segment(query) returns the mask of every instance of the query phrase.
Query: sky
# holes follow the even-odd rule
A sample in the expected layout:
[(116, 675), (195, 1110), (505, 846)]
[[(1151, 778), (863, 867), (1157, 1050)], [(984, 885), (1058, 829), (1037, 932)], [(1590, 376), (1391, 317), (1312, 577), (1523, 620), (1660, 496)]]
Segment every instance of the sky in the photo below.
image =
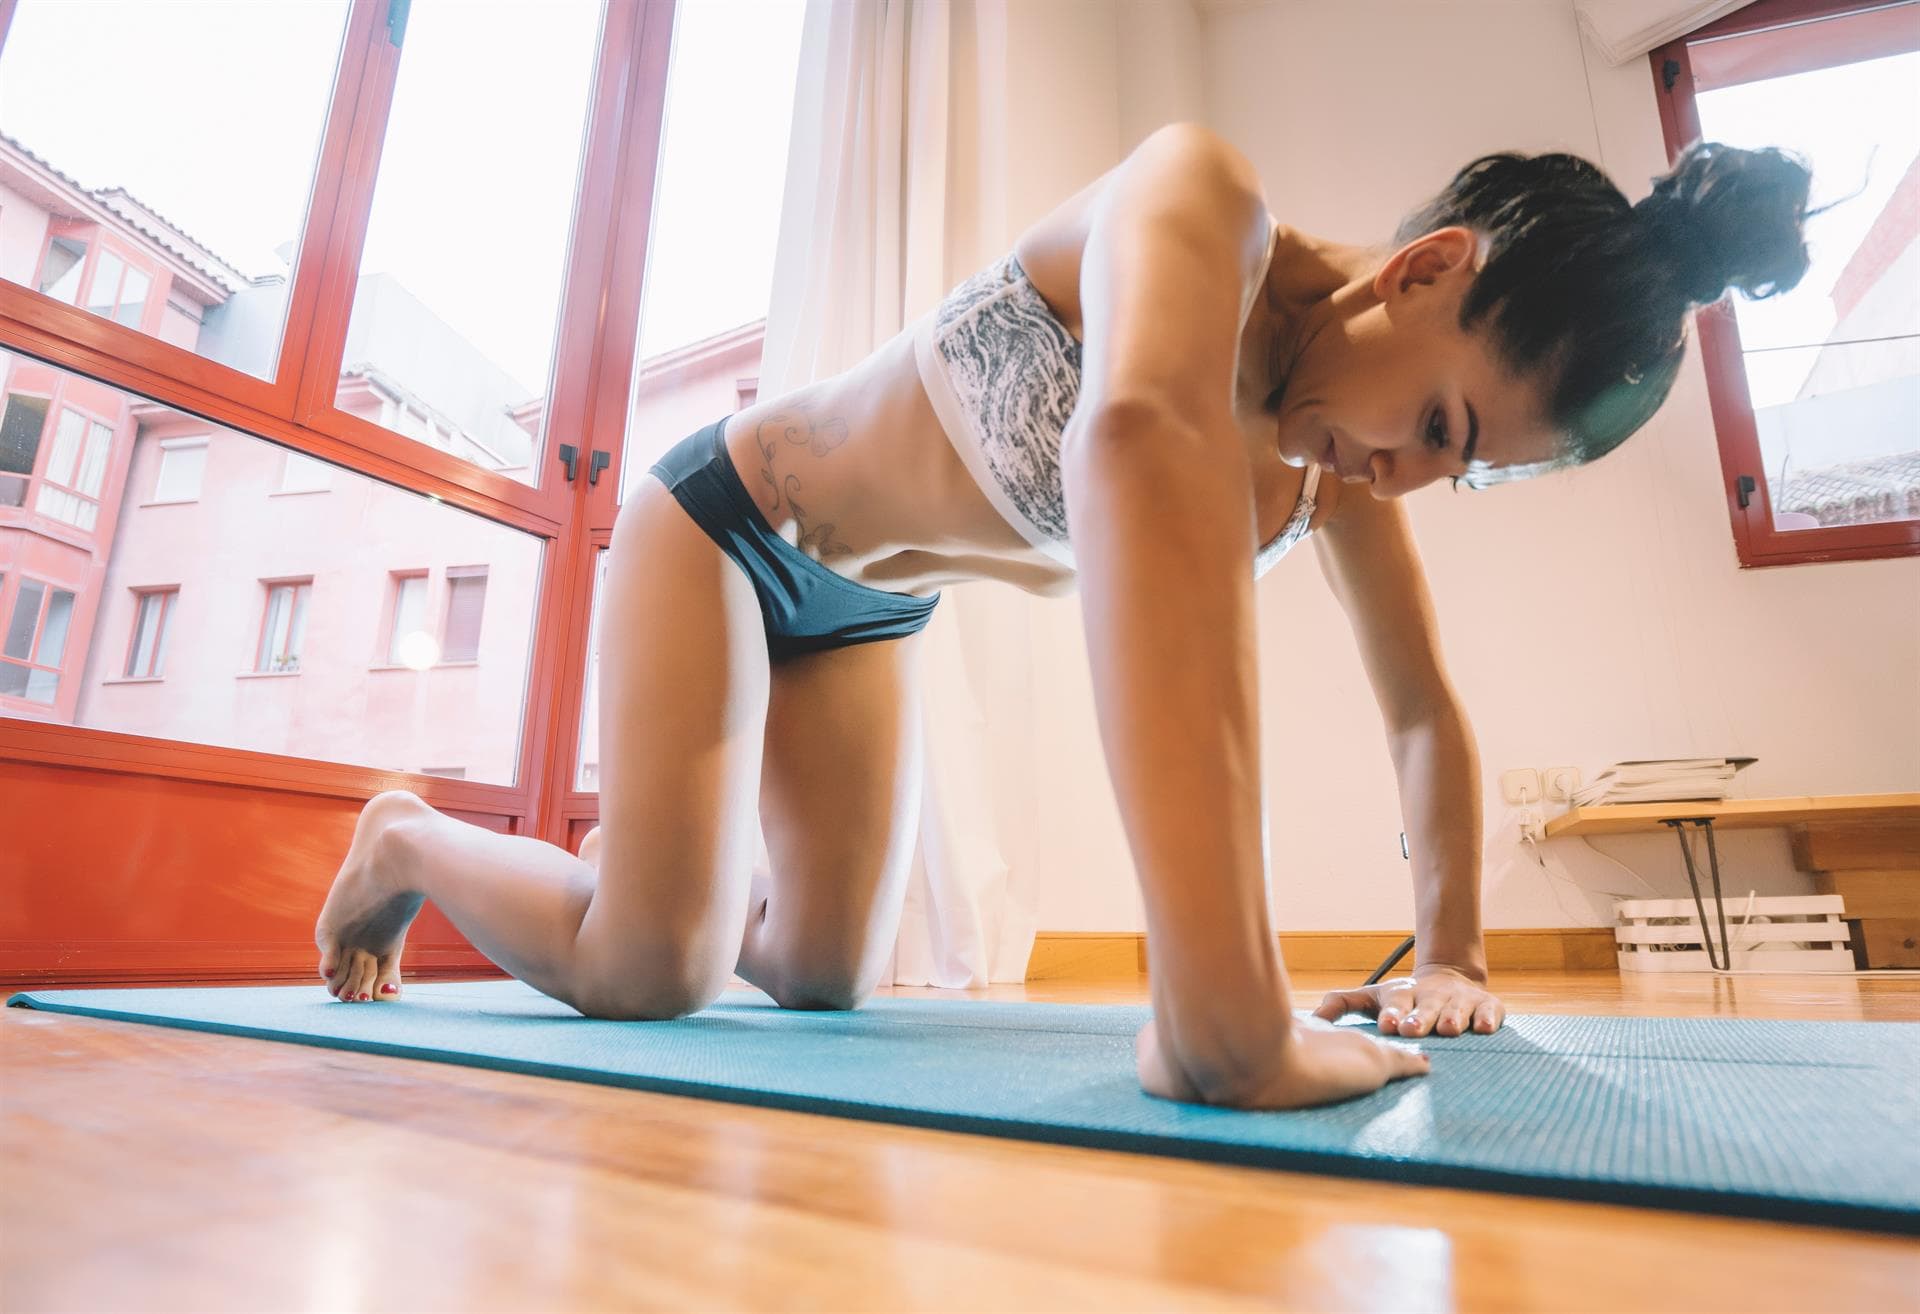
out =
[[(0, 129), (89, 189), (119, 186), (249, 276), (287, 271), (274, 249), (299, 238), (348, 7), (344, 0), (21, 0), (0, 66)], [(534, 395), (545, 392), (595, 60), (600, 0), (414, 0), (361, 270), (390, 274)], [(647, 357), (763, 317), (770, 289), (804, 0), (680, 0), (639, 351)]]

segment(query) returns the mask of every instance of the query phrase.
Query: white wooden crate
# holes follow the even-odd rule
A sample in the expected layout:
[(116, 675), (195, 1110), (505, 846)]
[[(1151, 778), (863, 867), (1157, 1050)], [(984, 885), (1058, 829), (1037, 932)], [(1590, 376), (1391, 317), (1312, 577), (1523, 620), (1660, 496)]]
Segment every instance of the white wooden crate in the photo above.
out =
[[(1841, 895), (1752, 898), (1725, 899), (1725, 929), (1734, 947), (1730, 962), (1735, 970), (1784, 973), (1853, 971), (1855, 966)], [(1691, 899), (1615, 901), (1617, 960), (1621, 971), (1656, 972), (1705, 972), (1713, 970), (1702, 935), (1696, 903)], [(1720, 946), (1720, 923), (1715, 900), (1705, 899), (1703, 903), (1714, 946)]]

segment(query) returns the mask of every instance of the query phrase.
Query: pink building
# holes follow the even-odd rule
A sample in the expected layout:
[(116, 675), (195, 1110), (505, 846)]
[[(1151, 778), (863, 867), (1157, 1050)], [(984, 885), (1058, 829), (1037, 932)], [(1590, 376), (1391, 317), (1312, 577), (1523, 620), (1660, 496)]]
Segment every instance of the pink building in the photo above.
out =
[[(541, 542), (521, 532), (40, 362), (0, 353), (0, 713), (177, 740), (511, 784), (523, 716)], [(271, 378), (288, 294), (284, 276), (249, 278), (120, 189), (88, 190), (11, 139), (0, 135), (0, 275), (248, 373)], [(376, 274), (359, 279), (338, 394), (340, 408), (487, 468), (532, 482), (545, 408), (391, 277)], [(753, 399), (764, 320), (638, 362), (628, 484), (673, 440)], [(579, 783), (597, 779), (596, 706), (590, 686)]]

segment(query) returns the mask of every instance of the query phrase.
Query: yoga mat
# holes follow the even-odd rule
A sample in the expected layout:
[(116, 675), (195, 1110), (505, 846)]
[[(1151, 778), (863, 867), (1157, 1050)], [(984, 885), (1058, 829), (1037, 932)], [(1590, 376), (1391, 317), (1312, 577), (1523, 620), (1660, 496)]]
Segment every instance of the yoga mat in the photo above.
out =
[(1134, 1075), (1133, 1038), (1148, 1008), (879, 997), (852, 1013), (783, 1012), (759, 992), (729, 991), (715, 1006), (686, 1020), (650, 1023), (595, 1021), (517, 981), (409, 984), (401, 1001), (340, 1004), (315, 987), (59, 990), (14, 994), (8, 1004), (948, 1130), (1367, 1178), (1920, 1233), (1920, 1024), (1512, 1015), (1497, 1035), (1422, 1039), (1433, 1073), (1344, 1104), (1299, 1112), (1244, 1112), (1180, 1104), (1146, 1096)]

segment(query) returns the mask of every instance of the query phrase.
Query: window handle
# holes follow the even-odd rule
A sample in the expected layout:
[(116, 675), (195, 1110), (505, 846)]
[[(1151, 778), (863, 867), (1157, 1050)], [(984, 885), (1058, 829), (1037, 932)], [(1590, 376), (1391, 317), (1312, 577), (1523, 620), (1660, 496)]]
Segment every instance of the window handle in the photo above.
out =
[(589, 486), (596, 486), (601, 472), (610, 464), (610, 453), (605, 450), (594, 450), (591, 454), (589, 470)]
[(1756, 480), (1751, 476), (1743, 474), (1737, 477), (1736, 483), (1738, 500), (1738, 506), (1742, 509), (1746, 509), (1750, 506), (1751, 497), (1756, 487)]
[(577, 476), (577, 466), (579, 455), (578, 446), (571, 444), (561, 443), (558, 447), (559, 458), (566, 470), (566, 478), (569, 483), (574, 482)]

